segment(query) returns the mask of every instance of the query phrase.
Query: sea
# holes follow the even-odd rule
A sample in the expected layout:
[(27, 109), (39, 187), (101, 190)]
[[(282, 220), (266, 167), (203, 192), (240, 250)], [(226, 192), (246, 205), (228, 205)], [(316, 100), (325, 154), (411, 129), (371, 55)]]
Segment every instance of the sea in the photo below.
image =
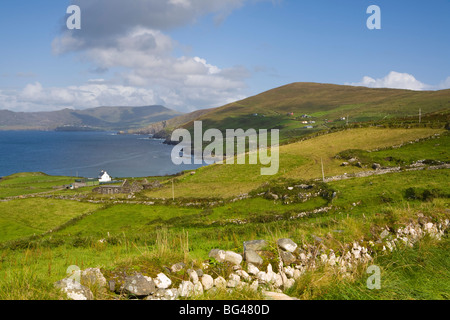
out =
[(0, 177), (22, 172), (41, 172), (51, 175), (96, 178), (103, 169), (113, 177), (121, 178), (128, 177), (133, 178), (142, 177), (172, 175), (185, 170), (193, 170), (203, 165), (174, 165), (171, 159), (172, 146), (163, 143), (162, 139), (154, 139), (146, 135), (120, 134), (113, 132), (96, 132), (34, 131), (0, 131)]

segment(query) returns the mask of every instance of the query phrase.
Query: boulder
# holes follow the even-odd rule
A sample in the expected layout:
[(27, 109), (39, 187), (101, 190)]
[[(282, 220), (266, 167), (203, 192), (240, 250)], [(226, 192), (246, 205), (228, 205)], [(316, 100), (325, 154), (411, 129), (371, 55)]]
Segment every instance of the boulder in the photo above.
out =
[(180, 285), (178, 290), (179, 296), (184, 297), (191, 297), (194, 292), (194, 285), (192, 282), (188, 281), (182, 281)]
[(254, 240), (250, 241), (247, 241), (243, 243), (244, 251), (245, 253), (247, 250), (260, 251), (267, 247), (268, 245), (268, 243), (264, 240)]
[(214, 280), (214, 285), (215, 287), (223, 289), (226, 288), (227, 282), (223, 277), (220, 276), (218, 277)]
[(155, 279), (153, 280), (157, 288), (162, 289), (166, 289), (170, 287), (172, 283), (172, 281), (163, 273), (159, 273)]
[(68, 298), (74, 300), (93, 300), (93, 295), (91, 291), (86, 287), (82, 285), (78, 282), (73, 279), (69, 278), (66, 278), (60, 281), (59, 281), (54, 284), (55, 287), (60, 289), (66, 293)]
[(173, 265), (172, 264), (171, 271), (175, 273), (180, 271), (184, 269), (187, 266), (182, 262), (178, 263), (177, 263)]
[(256, 251), (249, 249), (247, 249), (244, 253), (244, 258), (247, 263), (250, 263), (258, 266), (263, 264), (264, 262), (263, 260)]
[(140, 296), (147, 296), (152, 294), (156, 291), (155, 284), (151, 278), (138, 273), (137, 275), (131, 276), (126, 277), (123, 286), (124, 291), (131, 295)]
[(248, 263), (247, 270), (248, 273), (252, 275), (255, 275), (256, 276), (260, 271), (256, 266), (251, 263)]
[(95, 285), (99, 287), (100, 288), (105, 288), (107, 285), (107, 281), (105, 277), (103, 275), (99, 268), (89, 268), (87, 269), (82, 271), (81, 274), (81, 281), (84, 285), (89, 286)]
[(224, 250), (216, 249), (212, 249), (209, 253), (209, 257), (214, 259), (218, 261), (219, 262), (224, 262), (225, 260), (226, 255)]
[(191, 269), (187, 270), (187, 272), (189, 276), (191, 281), (195, 284), (199, 282), (199, 278), (197, 272), (195, 270)]
[(289, 252), (294, 252), (297, 247), (297, 244), (290, 239), (285, 238), (283, 239), (279, 239), (277, 242), (278, 246), (282, 249)]
[(280, 251), (280, 256), (284, 264), (287, 265), (293, 264), (296, 260), (296, 258), (291, 252), (285, 251)]
[(243, 259), (241, 255), (231, 251), (226, 251), (225, 254), (225, 261), (229, 262), (235, 265), (240, 265)]
[(179, 297), (179, 293), (177, 289), (173, 288), (171, 289), (169, 289), (165, 290), (164, 300), (175, 300)]
[(377, 163), (373, 163), (372, 165), (372, 169), (377, 170), (381, 169), (381, 165)]
[(201, 278), (201, 282), (205, 291), (210, 290), (214, 285), (214, 280), (210, 275), (204, 274)]
[(204, 291), (204, 290), (203, 286), (201, 282), (198, 282), (194, 284), (193, 292), (194, 296), (199, 296), (203, 295)]

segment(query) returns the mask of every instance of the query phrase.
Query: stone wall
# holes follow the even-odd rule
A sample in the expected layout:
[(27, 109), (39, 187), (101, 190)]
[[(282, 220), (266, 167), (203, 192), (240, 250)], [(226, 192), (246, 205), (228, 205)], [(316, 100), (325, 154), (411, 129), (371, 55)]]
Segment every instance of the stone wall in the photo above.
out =
[[(269, 293), (278, 292), (288, 289), (306, 272), (325, 265), (333, 269), (344, 277), (350, 276), (357, 266), (370, 263), (376, 255), (391, 252), (399, 247), (412, 246), (426, 235), (439, 240), (445, 235), (450, 223), (448, 219), (437, 223), (429, 222), (424, 216), (419, 216), (418, 221), (405, 225), (394, 232), (388, 229), (379, 230), (379, 234), (374, 240), (349, 243), (341, 252), (335, 252), (322, 244), (322, 239), (316, 237), (315, 244), (304, 244), (300, 246), (290, 239), (279, 239), (274, 245), (264, 240), (255, 240), (243, 242), (243, 254), (219, 249), (212, 249), (209, 253), (209, 260), (204, 262), (201, 269), (190, 269), (182, 262), (176, 263), (154, 277), (150, 277), (140, 273), (107, 280), (99, 268), (90, 268), (79, 272), (77, 278), (73, 275), (54, 284), (66, 293), (69, 299), (78, 300), (92, 300), (94, 296), (89, 288), (95, 286), (99, 289), (120, 295), (124, 297), (151, 300), (171, 300), (201, 296), (205, 291), (247, 289)], [(220, 276), (214, 277), (213, 269), (217, 265), (230, 271), (225, 277)], [(184, 280), (173, 285), (182, 273)]]

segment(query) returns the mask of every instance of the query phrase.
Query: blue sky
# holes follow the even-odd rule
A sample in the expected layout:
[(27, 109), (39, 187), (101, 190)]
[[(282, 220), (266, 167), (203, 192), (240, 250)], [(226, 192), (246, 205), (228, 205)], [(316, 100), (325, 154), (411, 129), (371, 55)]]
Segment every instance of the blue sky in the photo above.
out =
[[(293, 82), (316, 82), (425, 90), (450, 89), (450, 0), (420, 1), (348, 0), (92, 0), (55, 1), (51, 0), (5, 0), (0, 3), (0, 109), (19, 111), (35, 111), (93, 107), (105, 105), (138, 105), (161, 104), (184, 112), (202, 108), (215, 107)], [(73, 3), (81, 8), (81, 30), (66, 30), (66, 9)], [(371, 5), (378, 5), (381, 10), (381, 30), (370, 30), (366, 27), (367, 9)]]

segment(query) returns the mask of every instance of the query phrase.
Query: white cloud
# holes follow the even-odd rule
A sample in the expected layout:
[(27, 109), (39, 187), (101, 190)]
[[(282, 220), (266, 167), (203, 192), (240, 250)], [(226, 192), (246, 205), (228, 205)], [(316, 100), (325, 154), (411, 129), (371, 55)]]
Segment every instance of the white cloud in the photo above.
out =
[(439, 86), (439, 89), (450, 89), (450, 76), (448, 77), (447, 78), (447, 79), (441, 82)]
[(97, 71), (108, 70), (115, 75), (113, 79), (104, 79), (108, 84), (150, 90), (159, 97), (160, 104), (181, 111), (187, 111), (218, 106), (247, 97), (243, 92), (246, 88), (245, 80), (249, 77), (250, 73), (244, 66), (220, 67), (199, 56), (175, 56), (175, 49), (182, 46), (165, 33), (165, 31), (194, 22), (203, 15), (212, 14), (221, 19), (248, 2), (267, 1), (271, 0), (151, 0), (136, 0), (126, 4), (127, 8), (123, 9), (124, 3), (120, 0), (72, 0), (73, 4), (79, 5), (82, 10), (82, 29), (76, 32), (65, 30), (52, 43), (53, 52), (57, 55), (72, 52), (77, 53), (81, 60), (92, 64), (90, 70)]
[(402, 73), (391, 71), (388, 75), (382, 78), (376, 79), (368, 76), (364, 76), (360, 82), (354, 83), (350, 83), (350, 85), (359, 86), (364, 86), (374, 88), (391, 88), (398, 89), (421, 90), (431, 90), (434, 88), (431, 86), (423, 83), (416, 79), (413, 75), (406, 73)]

